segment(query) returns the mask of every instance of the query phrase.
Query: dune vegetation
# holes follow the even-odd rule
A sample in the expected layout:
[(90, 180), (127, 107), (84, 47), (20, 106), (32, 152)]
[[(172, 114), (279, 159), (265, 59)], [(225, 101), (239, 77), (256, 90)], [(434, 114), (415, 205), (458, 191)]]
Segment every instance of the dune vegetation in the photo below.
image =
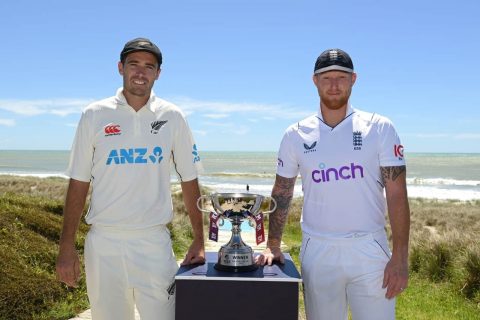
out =
[[(62, 220), (63, 201), (67, 184), (66, 179), (0, 176), (0, 319), (68, 319), (88, 308), (84, 276), (78, 288), (67, 288), (55, 280), (55, 263)], [(459, 201), (440, 201), (420, 199), (410, 199), (412, 216), (410, 262), (411, 277), (409, 288), (398, 298), (397, 319), (480, 319), (480, 201), (463, 202)], [(172, 189), (174, 207), (176, 213), (174, 221), (169, 226), (172, 236), (176, 257), (183, 256), (192, 238), (192, 231), (183, 204), (181, 192), (177, 184)], [(298, 267), (298, 255), (301, 239), (299, 221), (301, 209), (301, 198), (293, 201), (283, 239)], [(83, 221), (78, 234), (76, 247), (83, 258), (83, 243), (88, 227)], [(208, 189), (201, 192), (208, 193)]]

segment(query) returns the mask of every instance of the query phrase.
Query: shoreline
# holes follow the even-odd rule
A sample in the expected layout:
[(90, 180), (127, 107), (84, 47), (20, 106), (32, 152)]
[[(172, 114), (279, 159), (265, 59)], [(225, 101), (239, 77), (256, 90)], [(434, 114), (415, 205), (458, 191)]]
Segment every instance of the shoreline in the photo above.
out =
[[(467, 193), (466, 191), (456, 190), (450, 190), (443, 188), (427, 190), (424, 187), (412, 186), (407, 185), (409, 196), (407, 197), (411, 200), (420, 199), (435, 201), (439, 201), (450, 202), (454, 201), (465, 202), (480, 201), (480, 192), (473, 192)], [(12, 183), (16, 180), (29, 181), (33, 184), (36, 180), (39, 183), (43, 181), (48, 182), (49, 180), (54, 181), (60, 184), (63, 182), (66, 184), (69, 178), (65, 175), (60, 173), (56, 174), (48, 173), (42, 174), (44, 173), (0, 173), (0, 184), (7, 183)], [(202, 178), (200, 175), (199, 179), (201, 187), (204, 187), (213, 192), (221, 192), (218, 190), (223, 190), (222, 192), (242, 193), (245, 192), (245, 185), (235, 184), (227, 185), (219, 183), (202, 183)], [(251, 193), (256, 193), (265, 196), (270, 196), (272, 185), (257, 185), (253, 183), (249, 184)], [(303, 197), (301, 190), (301, 185), (297, 185), (294, 194), (294, 198), (299, 198)], [(179, 182), (175, 179), (171, 179), (171, 184), (174, 189), (176, 184), (177, 186)], [(448, 191), (456, 195), (457, 196), (449, 196)], [(418, 189), (422, 188), (416, 192), (412, 192), (412, 190)]]

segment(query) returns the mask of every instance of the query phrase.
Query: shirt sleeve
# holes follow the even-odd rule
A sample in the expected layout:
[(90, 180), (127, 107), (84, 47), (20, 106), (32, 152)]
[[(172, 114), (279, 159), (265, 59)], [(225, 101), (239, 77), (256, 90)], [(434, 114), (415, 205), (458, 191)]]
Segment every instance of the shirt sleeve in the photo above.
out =
[(177, 122), (178, 124), (174, 139), (172, 151), (172, 160), (175, 172), (181, 182), (191, 181), (197, 178), (199, 173), (203, 173), (203, 168), (201, 162), (200, 155), (187, 122), (183, 115), (179, 113)]
[(91, 178), (91, 173), (93, 162), (93, 155), (94, 149), (93, 145), (92, 122), (92, 113), (83, 112), (77, 128), (76, 133), (70, 154), (70, 159), (68, 168), (66, 172), (66, 175), (73, 179), (85, 182), (90, 182)]
[(380, 137), (379, 142), (379, 160), (380, 166), (384, 167), (389, 166), (401, 166), (405, 165), (404, 148), (396, 131), (391, 121), (384, 118), (381, 122), (379, 128), (379, 133)]
[(292, 178), (297, 176), (299, 172), (299, 166), (298, 161), (292, 146), (293, 145), (292, 141), (292, 131), (287, 130), (282, 139), (278, 153), (277, 166), (277, 174), (283, 177), (288, 178)]

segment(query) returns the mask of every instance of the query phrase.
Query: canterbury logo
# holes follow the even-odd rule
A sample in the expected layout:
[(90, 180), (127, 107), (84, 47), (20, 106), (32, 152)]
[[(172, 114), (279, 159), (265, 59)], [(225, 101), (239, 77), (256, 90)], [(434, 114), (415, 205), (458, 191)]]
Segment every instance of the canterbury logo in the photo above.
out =
[(121, 133), (120, 125), (110, 124), (104, 127), (105, 136), (116, 135), (120, 135)]
[(151, 123), (151, 133), (153, 134), (157, 134), (161, 127), (167, 123), (167, 121), (155, 121)]

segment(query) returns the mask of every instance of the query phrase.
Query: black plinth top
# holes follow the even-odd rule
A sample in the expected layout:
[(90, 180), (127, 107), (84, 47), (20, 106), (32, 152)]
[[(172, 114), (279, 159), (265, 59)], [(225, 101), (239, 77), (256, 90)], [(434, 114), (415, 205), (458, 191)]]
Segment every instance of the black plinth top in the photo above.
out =
[(176, 280), (226, 280), (231, 281), (235, 280), (242, 281), (265, 281), (288, 282), (302, 282), (300, 275), (295, 266), (289, 254), (284, 253), (285, 257), (285, 264), (275, 263), (270, 266), (260, 266), (257, 270), (246, 272), (229, 272), (216, 270), (214, 266), (217, 262), (218, 256), (218, 252), (206, 252), (206, 263), (202, 265), (193, 265), (181, 266), (175, 277)]

